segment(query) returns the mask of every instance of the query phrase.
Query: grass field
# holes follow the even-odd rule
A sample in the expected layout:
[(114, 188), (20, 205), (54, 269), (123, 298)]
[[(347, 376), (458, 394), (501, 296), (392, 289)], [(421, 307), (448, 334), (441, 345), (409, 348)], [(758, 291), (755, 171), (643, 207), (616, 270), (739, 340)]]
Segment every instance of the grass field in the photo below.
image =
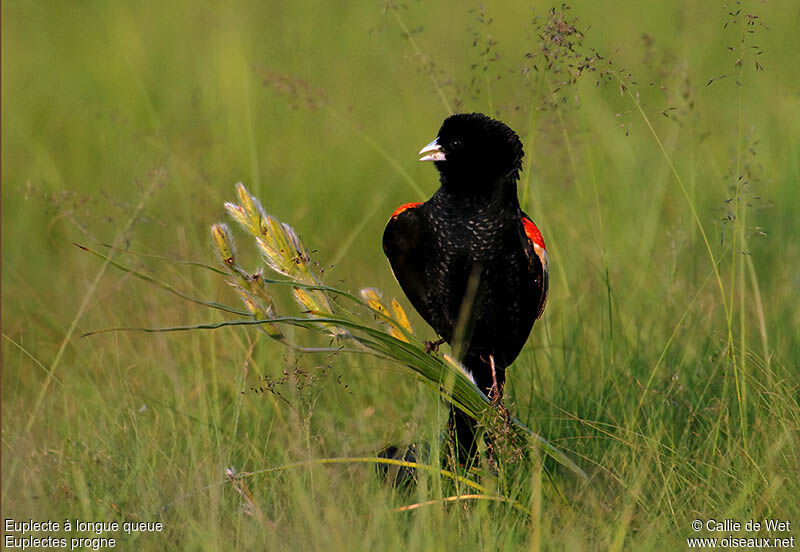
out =
[[(795, 538), (799, 531), (745, 530), (747, 520), (777, 519), (800, 525), (800, 223), (800, 63), (800, 6), (791, 2), (576, 2), (569, 8), (501, 1), (486, 9), (413, 2), (396, 8), (379, 3), (237, 2), (216, 6), (193, 2), (2, 3), (2, 518), (163, 523), (161, 532), (50, 531), (25, 536), (113, 537), (122, 550), (684, 550), (690, 537)], [(218, 322), (234, 317), (179, 298), (75, 247), (73, 241), (103, 252), (112, 243), (114, 259), (196, 298), (241, 307), (224, 276), (180, 261), (218, 264), (209, 225), (227, 219), (222, 203), (235, 199), (234, 183), (241, 180), (271, 214), (292, 225), (325, 271), (326, 283), (354, 292), (373, 285), (411, 309), (392, 277), (379, 243), (386, 220), (397, 204), (426, 199), (437, 187), (435, 170), (415, 157), (450, 111), (489, 112), (517, 130), (527, 147), (519, 197), (548, 242), (551, 291), (546, 311), (510, 372), (505, 403), (513, 414), (563, 450), (588, 474), (585, 482), (537, 452), (502, 467), (501, 474), (478, 477), (482, 490), (467, 489), (435, 471), (424, 473), (415, 492), (403, 494), (384, 485), (367, 462), (321, 463), (329, 458), (370, 458), (384, 445), (415, 441), (438, 446), (446, 412), (437, 394), (402, 367), (364, 355), (296, 353), (249, 327), (167, 333), (112, 332), (81, 338), (82, 333), (121, 326), (158, 328)], [(256, 250), (235, 227), (240, 260), (251, 271), (261, 266)], [(693, 531), (697, 519), (740, 521), (742, 530)], [(289, 326), (282, 328), (301, 345), (326, 347), (331, 341)], [(284, 289), (274, 289), (279, 313), (299, 312)], [(430, 340), (431, 330), (413, 313), (415, 333)], [(257, 473), (231, 481), (225, 469)]]

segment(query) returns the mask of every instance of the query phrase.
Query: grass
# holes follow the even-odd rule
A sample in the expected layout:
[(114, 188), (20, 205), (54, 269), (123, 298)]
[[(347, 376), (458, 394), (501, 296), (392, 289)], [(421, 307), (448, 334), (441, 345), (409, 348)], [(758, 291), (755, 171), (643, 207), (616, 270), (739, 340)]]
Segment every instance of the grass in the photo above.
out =
[[(634, 1), (614, 8), (580, 1), (567, 10), (511, 4), (471, 10), (428, 5), (324, 7), (239, 3), (214, 10), (181, 3), (146, 3), (134, 9), (106, 3), (77, 7), (2, 4), (2, 508), (5, 519), (163, 522), (162, 532), (116, 535), (119, 549), (361, 549), (685, 549), (690, 536), (789, 536), (793, 533), (692, 531), (691, 520), (781, 518), (797, 523), (800, 366), (797, 227), (800, 109), (795, 7), (757, 2), (723, 7), (665, 3), (642, 10)], [(401, 300), (419, 340), (433, 337), (394, 284), (378, 243), (386, 218), (398, 204), (423, 199), (436, 188), (433, 170), (413, 157), (451, 110), (491, 111), (521, 133), (527, 150), (519, 196), (546, 238), (551, 262), (551, 296), (526, 348), (510, 370), (505, 404), (524, 424), (559, 447), (589, 475), (586, 483), (536, 449), (528, 458), (502, 461), (498, 476), (469, 474), (469, 482), (427, 468), (410, 495), (383, 486), (370, 459), (386, 444), (429, 443), (435, 467), (446, 411), (437, 390), (420, 383), (406, 367), (367, 355), (330, 352), (336, 340), (284, 324), (285, 339), (318, 352), (291, 349), (252, 326), (164, 333), (112, 332), (80, 338), (87, 332), (122, 326), (153, 328), (218, 324), (236, 317), (178, 297), (154, 280), (201, 302), (243, 307), (224, 275), (181, 261), (220, 266), (209, 231), (239, 180), (279, 219), (292, 225), (319, 264), (326, 284), (352, 293), (373, 286)], [(262, 266), (256, 249), (234, 231), (239, 265), (252, 272)], [(269, 287), (279, 315), (298, 312), (289, 289)], [(72, 246), (74, 241), (111, 258), (101, 260)]]

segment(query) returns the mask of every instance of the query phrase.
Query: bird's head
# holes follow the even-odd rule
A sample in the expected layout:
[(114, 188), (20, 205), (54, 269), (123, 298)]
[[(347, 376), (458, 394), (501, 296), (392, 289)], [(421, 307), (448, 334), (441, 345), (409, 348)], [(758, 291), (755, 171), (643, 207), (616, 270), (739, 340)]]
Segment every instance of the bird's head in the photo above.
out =
[(453, 115), (444, 120), (436, 139), (427, 145), (418, 153), (422, 156), (419, 161), (433, 161), (440, 173), (442, 184), (456, 192), (471, 192), (477, 187), (493, 186), (500, 181), (516, 182), (524, 153), (522, 144), (515, 132), (503, 123), (479, 113)]

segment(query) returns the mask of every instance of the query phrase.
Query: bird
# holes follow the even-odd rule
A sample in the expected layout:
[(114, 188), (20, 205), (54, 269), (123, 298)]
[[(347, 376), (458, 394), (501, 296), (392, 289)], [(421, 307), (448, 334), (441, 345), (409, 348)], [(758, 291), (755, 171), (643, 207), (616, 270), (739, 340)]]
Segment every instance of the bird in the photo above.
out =
[[(506, 124), (481, 113), (462, 113), (449, 116), (442, 122), (437, 138), (420, 149), (420, 161), (433, 162), (439, 174), (439, 187), (428, 201), (402, 204), (392, 213), (383, 234), (382, 246), (396, 280), (414, 308), (441, 339), (427, 344), (435, 352), (444, 341), (450, 344), (472, 381), (496, 404), (501, 402), (506, 368), (517, 358), (545, 307), (549, 287), (547, 250), (541, 232), (519, 205), (517, 187), (524, 151), (518, 135)], [(450, 425), (459, 461), (473, 459), (477, 449), (478, 426), (476, 422), (451, 406)]]

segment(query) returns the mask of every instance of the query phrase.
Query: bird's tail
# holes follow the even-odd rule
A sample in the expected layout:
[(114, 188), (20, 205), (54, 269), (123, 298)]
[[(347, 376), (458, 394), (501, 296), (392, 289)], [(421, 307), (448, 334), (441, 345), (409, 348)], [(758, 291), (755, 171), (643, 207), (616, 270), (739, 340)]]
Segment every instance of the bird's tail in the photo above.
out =
[[(494, 356), (490, 354), (483, 354), (479, 351), (469, 351), (464, 359), (463, 363), (474, 382), (490, 399), (499, 401), (502, 395), (505, 379), (505, 363), (496, 362)], [(451, 405), (449, 427), (453, 449), (459, 463), (468, 466), (474, 463), (477, 458), (479, 435), (483, 432), (478, 422), (460, 410)], [(491, 449), (491, 439), (484, 437), (484, 441)], [(488, 356), (489, 361), (485, 360)]]
[(477, 457), (478, 449), (478, 436), (480, 429), (477, 422), (462, 411), (452, 406), (451, 405), (450, 410), (449, 425), (450, 441), (458, 463), (468, 466), (473, 463)]
[[(424, 444), (411, 443), (413, 444), (399, 446), (395, 445), (388, 446), (377, 453), (377, 457), (392, 460), (397, 460), (410, 463), (428, 463), (430, 455), (429, 448)], [(417, 478), (417, 472), (415, 468), (396, 464), (378, 464), (378, 470), (381, 478), (393, 487), (404, 489), (411, 489), (416, 484)]]

